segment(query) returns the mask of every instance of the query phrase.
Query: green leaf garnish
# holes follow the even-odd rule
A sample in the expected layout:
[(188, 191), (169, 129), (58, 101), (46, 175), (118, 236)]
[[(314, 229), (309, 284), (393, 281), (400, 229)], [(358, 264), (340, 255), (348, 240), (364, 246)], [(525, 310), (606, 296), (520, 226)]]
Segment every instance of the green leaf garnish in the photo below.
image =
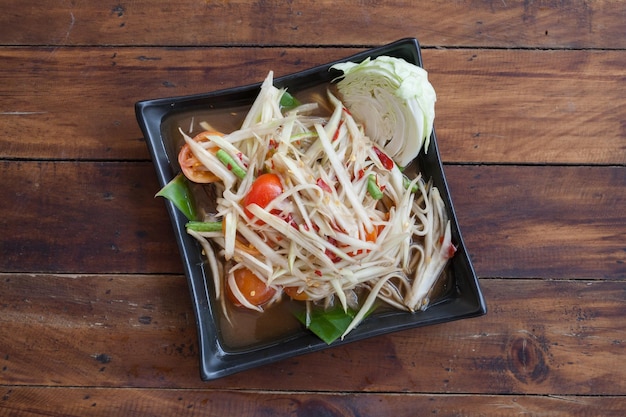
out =
[(286, 91), (285, 91), (281, 97), (280, 102), (280, 106), (281, 110), (289, 110), (294, 108), (300, 105), (301, 104), (296, 98)]
[[(352, 310), (344, 311), (341, 305), (337, 305), (327, 310), (320, 308), (315, 308), (311, 309), (308, 328), (321, 339), (328, 344), (330, 344), (342, 335), (348, 327), (356, 313)], [(296, 313), (297, 319), (306, 326), (306, 311), (301, 311)]]
[[(331, 308), (327, 309), (320, 307), (313, 307), (310, 312), (308, 329), (329, 345), (342, 336), (358, 312), (349, 308), (346, 312), (341, 305), (337, 304)], [(297, 319), (306, 326), (307, 320), (307, 313), (305, 309), (294, 313)], [(370, 314), (376, 309), (375, 304), (366, 314), (364, 318)]]
[(179, 174), (175, 177), (158, 192), (155, 196), (164, 197), (170, 201), (186, 216), (188, 220), (195, 220), (198, 218), (193, 196), (189, 187), (188, 181), (183, 174)]

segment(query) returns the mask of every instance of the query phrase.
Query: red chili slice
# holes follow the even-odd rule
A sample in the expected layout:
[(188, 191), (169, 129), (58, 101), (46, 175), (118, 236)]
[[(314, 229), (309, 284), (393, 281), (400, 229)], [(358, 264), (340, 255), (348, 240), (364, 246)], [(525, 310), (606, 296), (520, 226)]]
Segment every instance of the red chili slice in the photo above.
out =
[(320, 178), (316, 181), (317, 186), (318, 186), (323, 190), (329, 193), (332, 193), (332, 189), (331, 188), (325, 181)]
[(388, 156), (381, 150), (378, 147), (374, 146), (373, 149), (383, 166), (388, 170), (392, 170), (394, 166), (394, 163), (392, 159)]

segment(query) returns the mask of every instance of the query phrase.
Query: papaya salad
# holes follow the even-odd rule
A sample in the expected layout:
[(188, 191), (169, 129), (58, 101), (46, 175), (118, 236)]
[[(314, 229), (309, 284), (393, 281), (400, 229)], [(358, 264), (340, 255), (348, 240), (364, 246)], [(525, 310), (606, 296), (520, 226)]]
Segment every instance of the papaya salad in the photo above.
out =
[(332, 67), (342, 73), (318, 100), (300, 103), (284, 89), (275, 87), (271, 70), (238, 130), (221, 133), (205, 122), (200, 123), (203, 131), (193, 137), (180, 129), (184, 142), (177, 158), (187, 181), (213, 186), (216, 194), (215, 208), (186, 224), (187, 232), (201, 244), (214, 281), (215, 296), (224, 308), (227, 302), (242, 308), (260, 312), (288, 298), (305, 304), (307, 328), (313, 310), (334, 307), (353, 312), (339, 337), (347, 336), (379, 303), (411, 312), (427, 309), (431, 293), (447, 262), (456, 251), (445, 206), (438, 189), (418, 172), (410, 178), (404, 169), (421, 151), (426, 152), (433, 125), (435, 94), (424, 69), (397, 58), (379, 57), (359, 63), (342, 63)]

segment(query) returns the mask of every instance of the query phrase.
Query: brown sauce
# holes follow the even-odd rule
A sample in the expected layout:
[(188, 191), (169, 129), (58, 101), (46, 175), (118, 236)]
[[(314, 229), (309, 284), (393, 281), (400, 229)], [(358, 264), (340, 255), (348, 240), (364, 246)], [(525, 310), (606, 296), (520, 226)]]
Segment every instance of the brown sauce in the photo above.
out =
[(266, 343), (270, 341), (282, 339), (298, 331), (302, 326), (293, 313), (296, 307), (294, 301), (285, 299), (265, 309), (263, 313), (236, 307), (227, 301), (226, 306), (230, 322), (224, 314), (220, 314), (218, 324), (223, 344), (229, 349), (240, 349)]

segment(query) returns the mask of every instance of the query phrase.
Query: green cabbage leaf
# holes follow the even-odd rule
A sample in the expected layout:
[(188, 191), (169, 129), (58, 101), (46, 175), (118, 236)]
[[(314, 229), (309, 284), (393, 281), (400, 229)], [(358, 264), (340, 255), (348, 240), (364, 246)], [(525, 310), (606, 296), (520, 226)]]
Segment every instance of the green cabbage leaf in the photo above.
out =
[(419, 153), (422, 148), (427, 152), (434, 122), (435, 112), (436, 93), (428, 78), (427, 71), (402, 59), (388, 56), (380, 56), (374, 59), (368, 58), (360, 63), (347, 62), (336, 64), (331, 68), (344, 72), (337, 83), (337, 88), (342, 100), (353, 116), (363, 123), (366, 135), (384, 149), (387, 154), (401, 167), (408, 165)]

